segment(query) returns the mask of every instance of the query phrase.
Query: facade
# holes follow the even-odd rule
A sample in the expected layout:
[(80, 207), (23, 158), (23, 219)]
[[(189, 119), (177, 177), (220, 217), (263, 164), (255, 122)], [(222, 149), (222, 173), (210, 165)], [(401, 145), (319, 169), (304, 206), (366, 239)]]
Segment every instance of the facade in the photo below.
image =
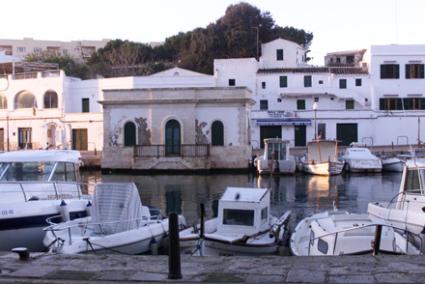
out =
[(30, 54), (37, 54), (45, 52), (53, 54), (64, 55), (68, 55), (77, 59), (83, 60), (88, 58), (96, 51), (100, 48), (103, 48), (109, 40), (105, 39), (98, 41), (89, 40), (73, 41), (66, 42), (64, 41), (42, 40), (36, 40), (32, 38), (24, 38), (22, 39), (0, 39), (0, 52), (3, 51), (7, 55), (11, 55), (23, 58)]
[[(400, 46), (396, 45), (372, 46), (370, 56), (370, 66), (367, 66), (368, 58), (363, 58), (365, 50), (329, 53), (325, 59), (326, 67), (308, 66), (304, 61), (302, 49), (297, 44), (282, 40), (277, 40), (262, 45), (263, 54), (258, 62), (254, 59), (230, 59), (232, 64), (227, 64), (226, 60), (215, 60), (214, 66), (218, 86), (230, 85), (230, 81), (235, 86), (246, 86), (253, 91), (253, 98), (256, 102), (252, 111), (252, 146), (258, 149), (263, 147), (262, 139), (279, 137), (291, 141), (291, 147), (301, 147), (314, 138), (339, 139), (343, 145), (348, 145), (352, 142), (362, 142), (369, 145), (416, 144), (421, 140), (421, 120), (425, 115), (423, 92), (425, 85), (423, 70), (425, 59), (425, 46)], [(388, 131), (388, 124), (394, 131)]]

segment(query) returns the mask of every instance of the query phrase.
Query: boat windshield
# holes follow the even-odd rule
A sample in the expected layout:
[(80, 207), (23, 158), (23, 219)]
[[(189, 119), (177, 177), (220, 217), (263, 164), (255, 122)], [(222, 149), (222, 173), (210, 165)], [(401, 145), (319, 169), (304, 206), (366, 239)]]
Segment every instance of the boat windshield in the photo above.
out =
[(254, 224), (254, 210), (231, 209), (224, 209), (223, 216), (223, 224), (226, 225), (236, 225), (249, 226), (253, 226)]
[[(4, 182), (17, 181), (36, 181), (40, 182), (45, 181), (76, 181), (76, 174), (74, 164), (71, 163), (57, 162), (56, 170), (55, 167), (56, 162), (9, 162), (7, 163), (1, 163), (0, 168), (0, 174), (1, 176), (0, 181)], [(52, 172), (55, 168), (55, 172), (52, 176)]]
[(411, 170), (407, 170), (405, 182), (404, 187), (404, 191), (408, 194), (421, 194), (421, 184), (423, 185), (425, 182), (425, 169), (413, 169)]
[(268, 143), (267, 148), (267, 160), (285, 160), (286, 158), (286, 144), (284, 143)]

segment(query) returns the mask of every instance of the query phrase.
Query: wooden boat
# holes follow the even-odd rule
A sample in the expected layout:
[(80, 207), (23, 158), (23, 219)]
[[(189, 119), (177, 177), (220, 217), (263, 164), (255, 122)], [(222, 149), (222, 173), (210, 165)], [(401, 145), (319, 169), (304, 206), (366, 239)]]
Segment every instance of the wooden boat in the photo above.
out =
[(338, 142), (335, 140), (314, 140), (309, 142), (307, 146), (307, 156), (301, 160), (301, 164), (303, 171), (310, 174), (319, 175), (336, 175), (341, 174), (345, 163), (338, 159)]

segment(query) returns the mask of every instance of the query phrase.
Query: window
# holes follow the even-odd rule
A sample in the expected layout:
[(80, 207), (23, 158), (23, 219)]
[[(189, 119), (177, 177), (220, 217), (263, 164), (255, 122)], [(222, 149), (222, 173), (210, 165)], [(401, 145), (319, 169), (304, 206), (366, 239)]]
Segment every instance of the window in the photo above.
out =
[(305, 76), (304, 77), (304, 87), (311, 87), (312, 85), (312, 77), (311, 75), (307, 75)]
[(32, 149), (32, 128), (18, 128), (18, 145), (19, 149)]
[(405, 78), (408, 79), (423, 79), (424, 77), (424, 64), (406, 64), (405, 67)]
[(282, 102), (282, 99), (281, 98), (277, 98), (277, 102), (280, 103)]
[(15, 107), (16, 109), (21, 108), (33, 108), (37, 107), (37, 105), (35, 97), (33, 94), (27, 91), (22, 91), (18, 93), (15, 98)]
[(264, 82), (261, 83), (262, 89), (266, 89), (266, 82), (262, 81)]
[[(404, 191), (408, 193), (419, 194), (421, 193), (420, 186), (419, 175), (419, 171), (416, 169), (412, 170), (408, 170), (406, 176), (405, 184), (404, 187)], [(424, 172), (421, 173), (424, 174)]]
[(319, 251), (326, 255), (328, 251), (328, 243), (320, 238), (318, 240), (318, 251)]
[(324, 140), (326, 139), (326, 124), (324, 123), (318, 123), (317, 128), (317, 135), (318, 137), (316, 138)]
[(345, 100), (345, 108), (346, 110), (350, 110), (354, 109), (354, 100), (350, 99), (346, 99), (348, 100)]
[(286, 88), (287, 86), (287, 76), (280, 76), (279, 78), (279, 82), (280, 88)]
[(356, 78), (355, 81), (355, 86), (362, 86), (362, 79), (360, 78)]
[(234, 225), (249, 226), (253, 226), (254, 224), (254, 210), (242, 210), (228, 209), (224, 209), (223, 212), (223, 224), (226, 225)]
[(399, 65), (397, 64), (382, 64), (380, 67), (381, 80), (382, 79), (398, 79), (399, 77)]
[(346, 89), (347, 87), (347, 80), (345, 79), (340, 79), (339, 82), (339, 88), (342, 89)]
[(425, 110), (425, 99), (423, 98), (403, 98), (403, 102), (404, 110)]
[(402, 99), (400, 98), (381, 98), (380, 101), (380, 110), (403, 110)]
[(282, 61), (284, 60), (284, 56), (283, 49), (277, 49), (276, 52), (276, 60), (278, 61)]
[(166, 123), (165, 130), (165, 151), (167, 156), (176, 156), (180, 155), (181, 145), (181, 130), (180, 123), (176, 120), (170, 120)]
[(44, 108), (57, 108), (58, 106), (58, 97), (56, 92), (52, 90), (48, 90), (44, 95)]
[(126, 122), (124, 126), (124, 147), (127, 147), (136, 145), (136, 127), (134, 123), (130, 121), (128, 122)]
[(54, 181), (76, 181), (76, 173), (75, 169), (74, 164), (70, 163), (58, 162), (51, 180)]
[(263, 220), (267, 220), (268, 216), (268, 207), (266, 207), (262, 209), (261, 212), (261, 219)]
[(90, 112), (89, 98), (82, 98), (82, 112), (85, 113)]
[(260, 100), (260, 110), (268, 110), (268, 100)]
[(26, 50), (26, 48), (24, 47), (18, 47), (16, 48), (17, 52), (24, 53)]
[(319, 102), (319, 97), (314, 97), (314, 102)]
[(354, 64), (354, 56), (350, 55), (351, 56), (347, 56), (346, 59), (346, 63), (349, 64)]
[(41, 53), (42, 52), (42, 48), (38, 47), (36, 47), (33, 49), (34, 53)]
[(220, 121), (215, 121), (212, 123), (211, 130), (211, 142), (212, 146), (223, 146), (224, 144), (224, 127), (222, 122)]
[(323, 84), (323, 80), (319, 80), (318, 83), (319, 84)]
[(72, 129), (72, 149), (74, 150), (87, 151), (88, 149), (88, 130), (84, 128), (80, 128), (82, 129)]
[(7, 99), (5, 95), (4, 94), (0, 94), (0, 109), (7, 109)]
[(301, 99), (297, 100), (297, 110), (304, 110), (306, 109), (305, 104), (306, 106), (305, 101), (306, 100), (302, 100)]
[(228, 86), (235, 86), (236, 84), (236, 80), (234, 79), (229, 79), (228, 82)]

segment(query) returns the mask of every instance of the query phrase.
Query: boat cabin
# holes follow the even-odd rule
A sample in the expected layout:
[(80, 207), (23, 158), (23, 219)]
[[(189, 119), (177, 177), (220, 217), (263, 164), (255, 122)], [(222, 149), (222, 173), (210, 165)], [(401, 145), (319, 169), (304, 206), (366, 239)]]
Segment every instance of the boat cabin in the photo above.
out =
[(263, 159), (267, 161), (278, 160), (286, 160), (287, 158), (287, 148), (289, 144), (289, 141), (283, 140), (279, 138), (267, 138), (269, 139), (264, 139), (264, 142), (265, 146)]
[(372, 159), (373, 160), (377, 160), (378, 158), (372, 154), (368, 148), (351, 147), (346, 149), (344, 157), (351, 159), (357, 159), (368, 160)]
[(219, 202), (218, 214), (217, 231), (218, 234), (240, 235), (251, 235), (269, 229), (270, 199), (270, 193), (268, 189), (260, 188), (250, 188), (228, 187)]
[(21, 200), (28, 201), (44, 199), (58, 199), (79, 197), (81, 194), (79, 168), (81, 161), (81, 157), (79, 151), (61, 150), (31, 150), (27, 151), (19, 151), (0, 153), (0, 182), (2, 186), (2, 190), (0, 190), (4, 200)]
[(338, 144), (336, 140), (314, 140), (309, 142), (307, 146), (307, 151), (308, 163), (313, 164), (320, 163), (324, 163), (330, 161), (337, 161), (338, 149), (337, 144)]
[[(412, 199), (412, 201), (418, 201), (418, 198), (423, 199), (422, 201), (425, 202), (425, 159), (414, 159), (406, 161), (406, 165), (404, 169), (400, 189), (399, 200), (404, 199), (408, 200)], [(401, 206), (404, 202), (399, 203)]]

